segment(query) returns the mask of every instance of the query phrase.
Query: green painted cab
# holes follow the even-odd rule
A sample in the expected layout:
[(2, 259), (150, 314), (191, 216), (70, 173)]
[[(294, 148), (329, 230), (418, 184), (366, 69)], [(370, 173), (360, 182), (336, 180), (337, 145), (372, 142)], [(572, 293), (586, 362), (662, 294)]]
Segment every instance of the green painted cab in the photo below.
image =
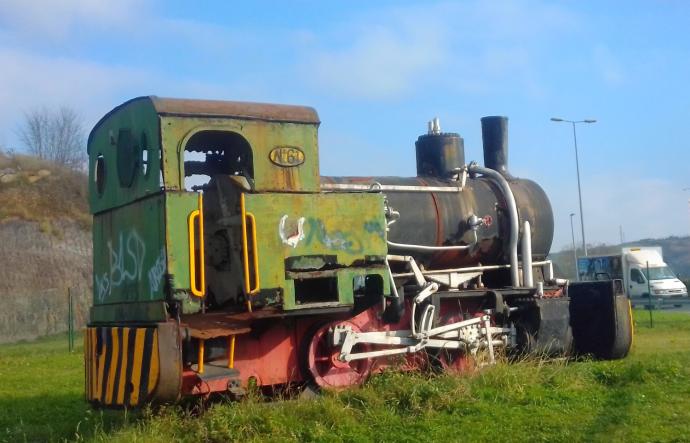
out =
[(176, 313), (195, 313), (203, 309), (234, 310), (265, 306), (283, 310), (353, 305), (355, 298), (365, 292), (389, 293), (389, 284), (385, 274), (386, 234), (382, 195), (373, 193), (327, 194), (320, 192), (318, 156), (318, 116), (312, 108), (250, 103), (141, 97), (122, 104), (106, 115), (91, 132), (88, 142), (90, 206), (93, 214), (94, 282), (92, 322), (161, 321)]

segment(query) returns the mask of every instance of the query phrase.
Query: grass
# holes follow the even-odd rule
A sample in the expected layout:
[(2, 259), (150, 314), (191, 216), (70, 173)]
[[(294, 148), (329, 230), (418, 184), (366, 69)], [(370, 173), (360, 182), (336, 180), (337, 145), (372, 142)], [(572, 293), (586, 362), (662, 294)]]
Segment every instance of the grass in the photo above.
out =
[(73, 440), (138, 442), (162, 441), (349, 441), (638, 441), (687, 441), (690, 435), (690, 315), (686, 313), (655, 313), (655, 328), (649, 329), (646, 312), (636, 312), (637, 333), (633, 353), (624, 360), (607, 362), (595, 361), (527, 361), (512, 365), (500, 364), (469, 376), (459, 377), (389, 372), (372, 378), (364, 387), (337, 394), (325, 394), (313, 400), (280, 400), (266, 402), (255, 395), (241, 403), (219, 402), (200, 408), (174, 406), (126, 414), (121, 411), (91, 411), (82, 400), (82, 371), (80, 349), (74, 354), (67, 354), (65, 337), (0, 347), (0, 440), (17, 441)]

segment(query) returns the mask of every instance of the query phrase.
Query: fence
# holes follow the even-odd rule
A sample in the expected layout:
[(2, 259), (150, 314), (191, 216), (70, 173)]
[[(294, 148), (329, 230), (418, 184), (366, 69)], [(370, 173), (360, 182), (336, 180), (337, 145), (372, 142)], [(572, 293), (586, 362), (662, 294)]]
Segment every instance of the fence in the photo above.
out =
[[(79, 287), (74, 288), (52, 288), (44, 290), (14, 294), (10, 297), (2, 298), (3, 307), (0, 311), (0, 343), (9, 343), (24, 340), (31, 340), (40, 337), (53, 334), (72, 331), (78, 331), (87, 324), (91, 297), (91, 288)], [(70, 317), (73, 321), (71, 328), (69, 322)]]

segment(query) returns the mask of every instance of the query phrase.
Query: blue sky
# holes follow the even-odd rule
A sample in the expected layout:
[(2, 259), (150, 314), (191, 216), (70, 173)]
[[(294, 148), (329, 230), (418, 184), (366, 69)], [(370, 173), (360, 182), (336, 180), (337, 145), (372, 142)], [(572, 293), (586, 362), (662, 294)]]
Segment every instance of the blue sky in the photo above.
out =
[(690, 226), (688, 166), (690, 162), (690, 142), (686, 134), (690, 116), (690, 37), (690, 3), (682, 1), (568, 2), (530, 0), (437, 2), (348, 1), (233, 2), (221, 1), (194, 2), (69, 0), (42, 2), (31, 0), (0, 0), (0, 145), (19, 148), (16, 133), (22, 113), (39, 106), (69, 105), (78, 110), (89, 128), (108, 110), (131, 97), (143, 95), (259, 101), (311, 105), (321, 116), (320, 141), (321, 172), (325, 175), (414, 175), (414, 141), (426, 128), (426, 121), (438, 115), (445, 131), (459, 132), (465, 139), (467, 160), (482, 160), (479, 117), (504, 114), (510, 118), (510, 169), (514, 174), (540, 182), (552, 200), (556, 224), (554, 250), (570, 243), (569, 212), (579, 212), (571, 127), (548, 121), (552, 115), (571, 119), (596, 118), (599, 123), (578, 127), (586, 231), (588, 242), (617, 242), (621, 224), (627, 240), (688, 234)]

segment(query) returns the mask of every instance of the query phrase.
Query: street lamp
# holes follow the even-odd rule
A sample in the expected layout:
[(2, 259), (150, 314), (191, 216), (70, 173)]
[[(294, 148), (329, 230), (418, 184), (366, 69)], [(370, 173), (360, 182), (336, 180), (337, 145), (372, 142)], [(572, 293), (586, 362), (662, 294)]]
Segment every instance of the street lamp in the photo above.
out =
[[(683, 191), (690, 191), (690, 188), (683, 188)], [(688, 199), (688, 208), (690, 208), (690, 199)]]
[(573, 130), (574, 144), (576, 160), (576, 170), (577, 174), (578, 190), (580, 213), (582, 235), (583, 251), (585, 257), (588, 255), (587, 250), (585, 234), (584, 219), (582, 204), (582, 199), (580, 179), (579, 168), (579, 161), (577, 144), (576, 129), (576, 123), (594, 123), (597, 121), (593, 119), (586, 119), (578, 121), (567, 120), (560, 118), (552, 117), (550, 121), (558, 122), (562, 122), (571, 123)]
[(573, 216), (575, 216), (575, 213), (570, 213), (571, 234), (572, 238), (572, 244), (574, 261), (575, 273), (575, 277), (579, 282), (579, 273), (577, 261), (577, 255), (575, 243), (574, 229), (573, 220)]

